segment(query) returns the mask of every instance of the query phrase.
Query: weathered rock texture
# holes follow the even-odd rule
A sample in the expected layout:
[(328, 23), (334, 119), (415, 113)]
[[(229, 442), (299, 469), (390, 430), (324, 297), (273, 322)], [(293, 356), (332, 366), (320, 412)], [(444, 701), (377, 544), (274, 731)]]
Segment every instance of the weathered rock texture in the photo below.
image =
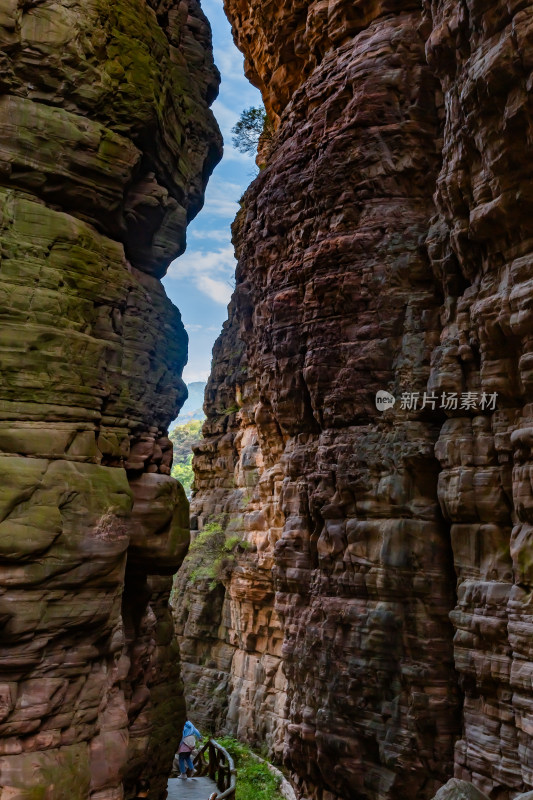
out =
[[(533, 324), (530, 103), (533, 3), (496, 0), (273, 2), (225, 0), (250, 78), (261, 90), (277, 131), (266, 166), (247, 192), (233, 231), (239, 263), (229, 321), (215, 348), (214, 368), (206, 395), (206, 442), (197, 450), (194, 512), (199, 527), (216, 518), (251, 544), (225, 581), (205, 601), (205, 585), (192, 586), (178, 608), (187, 686), (196, 707), (208, 708), (213, 722), (268, 748), (289, 767), (301, 797), (317, 800), (425, 800), (453, 775), (473, 783), (494, 800), (506, 800), (533, 786), (532, 598), (531, 379)], [(442, 393), (477, 393), (477, 407), (442, 408)], [(401, 393), (436, 394), (435, 407), (401, 408)], [(390, 390), (398, 402), (382, 414), (373, 403), (377, 389)], [(497, 393), (496, 408), (480, 403), (482, 393)]]
[(533, 4), (529, 3), (432, 3), (433, 30), (427, 44), (428, 61), (441, 79), (447, 112), (444, 133), (443, 160), (435, 194), (438, 215), (427, 239), (435, 274), (444, 288), (443, 327), (440, 344), (433, 354), (430, 387), (451, 392), (461, 388), (498, 393), (497, 411), (488, 415), (460, 414), (444, 422), (436, 449), (442, 470), (439, 479), (439, 498), (450, 529), (458, 586), (458, 603), (451, 617), (455, 627), (455, 660), (465, 694), (462, 737), (456, 747), (456, 776), (473, 781), (491, 797), (505, 798), (533, 785), (532, 601), (533, 573), (531, 568), (533, 505), (531, 476), (533, 301), (531, 182), (530, 100), (528, 89), (532, 65)]
[(452, 777), (436, 794), (434, 800), (489, 800), (486, 795), (481, 792), (471, 784)]
[(0, 622), (0, 797), (54, 800), (116, 800), (129, 796), (140, 769), (154, 775), (152, 799), (162, 796), (183, 711), (178, 659), (167, 602), (173, 573), (182, 559), (188, 543), (188, 507), (182, 488), (169, 476), (173, 449), (165, 433), (186, 395), (180, 376), (186, 357), (187, 339), (178, 311), (169, 303), (159, 281), (171, 259), (183, 249), (186, 223), (201, 207), (205, 182), (220, 153), (219, 135), (208, 106), (216, 94), (219, 76), (212, 64), (209, 27), (195, 0), (46, 0), (39, 2), (0, 1), (0, 315)]

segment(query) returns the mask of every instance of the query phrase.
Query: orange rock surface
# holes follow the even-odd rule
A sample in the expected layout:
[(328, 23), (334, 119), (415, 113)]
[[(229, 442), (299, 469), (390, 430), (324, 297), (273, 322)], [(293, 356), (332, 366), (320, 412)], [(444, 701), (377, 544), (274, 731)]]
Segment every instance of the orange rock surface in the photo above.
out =
[[(426, 2), (321, 0), (290, 3), (226, 0), (225, 6), (251, 81), (259, 87), (277, 130), (266, 165), (247, 192), (233, 229), (238, 261), (236, 288), (225, 329), (215, 347), (213, 371), (207, 390), (206, 441), (196, 450), (193, 519), (199, 529), (214, 521), (249, 544), (238, 548), (214, 589), (200, 581), (188, 589), (177, 610), (186, 684), (193, 707), (227, 730), (268, 749), (288, 767), (300, 796), (317, 800), (425, 800), (453, 775), (500, 800), (531, 788), (531, 555), (531, 369), (533, 274), (531, 267), (530, 148), (531, 3), (467, 0)], [(390, 391), (397, 403), (383, 412), (375, 407), (378, 390)], [(400, 398), (418, 394), (416, 409)]]

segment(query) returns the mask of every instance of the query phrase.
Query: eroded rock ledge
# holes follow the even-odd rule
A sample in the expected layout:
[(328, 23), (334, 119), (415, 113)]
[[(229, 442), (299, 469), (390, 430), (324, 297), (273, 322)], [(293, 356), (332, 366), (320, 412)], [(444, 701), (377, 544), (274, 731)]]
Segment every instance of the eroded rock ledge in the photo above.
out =
[[(532, 3), (476, 0), (277, 2), (225, 0), (250, 79), (260, 88), (277, 130), (267, 165), (248, 190), (233, 229), (239, 264), (229, 320), (215, 348), (213, 370), (206, 394), (206, 439), (195, 455), (196, 491), (192, 508), (199, 528), (215, 518), (250, 542), (225, 580), (209, 594), (207, 585), (191, 586), (178, 609), (185, 677), (198, 713), (204, 708), (220, 726), (268, 749), (290, 769), (301, 797), (321, 800), (425, 800), (452, 776), (472, 782), (492, 799), (506, 800), (533, 786), (531, 746), (531, 531), (533, 502), (531, 484), (532, 251), (530, 101)], [(496, 409), (440, 408), (442, 393), (497, 393)], [(401, 409), (401, 393), (438, 394), (436, 408)], [(378, 413), (373, 399), (380, 388), (399, 398), (393, 409)]]
[(186, 359), (187, 338), (178, 311), (170, 304), (159, 281), (171, 259), (183, 250), (186, 223), (201, 207), (206, 180), (221, 153), (220, 137), (208, 106), (216, 95), (219, 77), (212, 61), (209, 26), (195, 0), (48, 0), (32, 2), (0, 1), (0, 290), (2, 298), (0, 352), (0, 622), (0, 794), (15, 800), (47, 788), (46, 798), (113, 800), (130, 797), (137, 774), (148, 758), (154, 798), (162, 795), (183, 710), (178, 658), (167, 603), (172, 574), (181, 562), (188, 542), (188, 506), (182, 489), (170, 476), (172, 450), (166, 430), (186, 396), (180, 374)]

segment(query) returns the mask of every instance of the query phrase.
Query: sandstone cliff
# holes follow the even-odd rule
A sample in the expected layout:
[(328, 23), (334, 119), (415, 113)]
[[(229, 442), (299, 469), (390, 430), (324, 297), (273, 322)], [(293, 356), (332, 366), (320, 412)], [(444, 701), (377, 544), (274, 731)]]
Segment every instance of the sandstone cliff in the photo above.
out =
[[(182, 574), (180, 586), (188, 591), (177, 607), (185, 678), (197, 714), (269, 750), (289, 767), (300, 796), (317, 800), (424, 800), (453, 774), (501, 800), (533, 786), (531, 747), (531, 384), (532, 304), (529, 102), (533, 5), (529, 2), (346, 0), (273, 2), (225, 0), (237, 44), (245, 53), (247, 75), (260, 89), (277, 130), (267, 165), (247, 192), (233, 229), (239, 268), (229, 319), (215, 348), (213, 370), (206, 394), (205, 442), (197, 450), (193, 521), (200, 529), (213, 520), (247, 541), (216, 587)], [(373, 399), (380, 388), (398, 398), (394, 408), (379, 413)], [(401, 394), (419, 393), (417, 408), (401, 407)]]
[(2, 624), (0, 671), (0, 797), (66, 800), (114, 800), (132, 796), (133, 784), (148, 758), (154, 798), (161, 797), (184, 707), (177, 655), (167, 603), (172, 574), (182, 560), (188, 541), (188, 506), (182, 489), (170, 476), (172, 450), (166, 430), (186, 396), (180, 374), (186, 359), (187, 338), (179, 314), (166, 297), (159, 280), (171, 259), (183, 250), (186, 224), (201, 207), (206, 180), (220, 155), (220, 137), (208, 107), (217, 93), (218, 74), (212, 63), (209, 28), (196, 0), (0, 0), (0, 291), (2, 296), (0, 351), (0, 617)]
[(455, 776), (472, 781), (493, 798), (505, 798), (533, 785), (533, 749), (531, 739), (533, 696), (530, 677), (533, 667), (531, 602), (533, 585), (531, 568), (533, 505), (531, 476), (533, 300), (531, 181), (530, 99), (528, 92), (531, 70), (533, 6), (530, 2), (454, 3), (448, 1), (428, 4), (432, 27), (427, 44), (428, 62), (440, 79), (446, 108), (442, 162), (435, 193), (437, 212), (427, 242), (435, 277), (444, 290), (440, 344), (433, 353), (429, 388), (441, 391), (473, 390), (499, 395), (494, 413), (456, 413), (443, 423), (435, 452), (440, 462), (439, 500), (450, 531), (457, 581), (457, 604), (451, 616), (455, 629), (455, 664), (465, 696), (462, 711), (462, 735), (455, 749)]

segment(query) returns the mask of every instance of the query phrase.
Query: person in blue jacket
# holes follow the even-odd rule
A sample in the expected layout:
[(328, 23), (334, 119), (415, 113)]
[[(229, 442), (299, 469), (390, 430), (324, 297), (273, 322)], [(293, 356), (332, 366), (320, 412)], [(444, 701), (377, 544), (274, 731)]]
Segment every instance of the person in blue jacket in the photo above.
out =
[(187, 769), (191, 770), (191, 777), (196, 773), (192, 760), (191, 754), (196, 744), (195, 739), (202, 739), (201, 734), (191, 722), (187, 720), (184, 726), (182, 737), (178, 751), (179, 770), (181, 779), (187, 780)]

